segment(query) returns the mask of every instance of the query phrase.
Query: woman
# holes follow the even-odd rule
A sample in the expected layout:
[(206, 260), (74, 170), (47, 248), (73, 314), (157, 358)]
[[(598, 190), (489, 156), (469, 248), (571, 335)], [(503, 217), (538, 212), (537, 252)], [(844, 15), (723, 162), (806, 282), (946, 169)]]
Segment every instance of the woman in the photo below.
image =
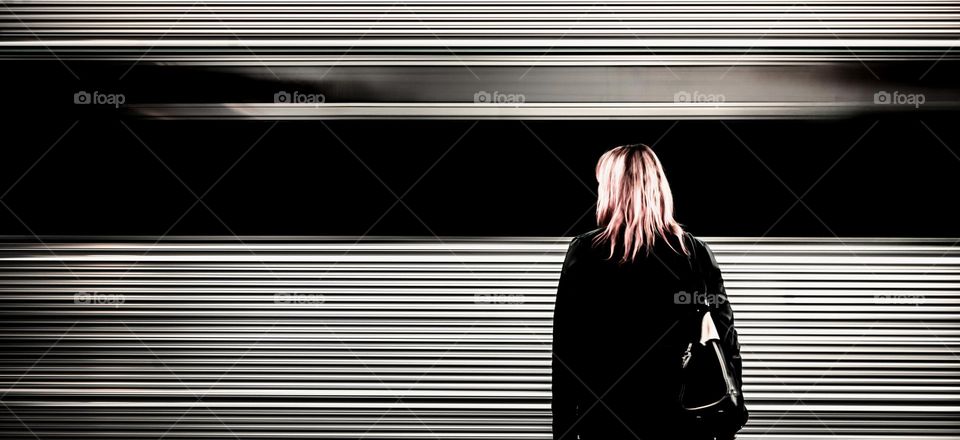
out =
[[(560, 277), (554, 314), (553, 373), (553, 439), (595, 440), (733, 438), (736, 432), (692, 433), (680, 417), (679, 386), (681, 358), (691, 337), (691, 303), (707, 300), (715, 307), (711, 311), (725, 355), (729, 358), (738, 391), (742, 390), (740, 347), (730, 304), (726, 299), (720, 269), (708, 245), (684, 230), (674, 218), (672, 195), (661, 165), (653, 151), (646, 145), (626, 145), (605, 152), (595, 168), (599, 186), (597, 220), (600, 227), (575, 237), (569, 245)], [(692, 294), (706, 291), (707, 296)]]

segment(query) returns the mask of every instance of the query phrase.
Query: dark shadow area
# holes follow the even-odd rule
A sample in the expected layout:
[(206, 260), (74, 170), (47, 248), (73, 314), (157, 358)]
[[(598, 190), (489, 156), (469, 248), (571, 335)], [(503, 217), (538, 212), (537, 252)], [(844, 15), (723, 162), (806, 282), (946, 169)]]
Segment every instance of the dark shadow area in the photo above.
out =
[(0, 210), (0, 231), (4, 234), (169, 234), (524, 235), (547, 236), (571, 235), (593, 228), (594, 166), (601, 153), (617, 144), (639, 142), (654, 144), (672, 183), (679, 220), (700, 235), (775, 236), (957, 236), (960, 216), (953, 207), (960, 163), (955, 147), (959, 140), (955, 114), (933, 113), (920, 118), (900, 115), (832, 121), (333, 121), (156, 121), (102, 117), (85, 119), (9, 117), (4, 122), (5, 143), (0, 158), (0, 186), (7, 209)]

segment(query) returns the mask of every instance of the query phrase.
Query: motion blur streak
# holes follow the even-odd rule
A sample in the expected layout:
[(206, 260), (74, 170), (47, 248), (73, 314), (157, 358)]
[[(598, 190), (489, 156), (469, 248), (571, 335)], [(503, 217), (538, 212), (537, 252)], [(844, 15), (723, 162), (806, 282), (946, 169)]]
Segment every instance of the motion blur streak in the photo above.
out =
[[(560, 267), (569, 238), (444, 238), (246, 237), (242, 241), (220, 237), (130, 238), (101, 239), (51, 237), (42, 243), (8, 236), (0, 246), (0, 347), (1, 432), (4, 438), (335, 438), (550, 439), (550, 364), (552, 308)], [(745, 387), (753, 417), (739, 438), (960, 439), (960, 250), (952, 239), (706, 238), (721, 264), (743, 345)]]
[[(960, 69), (956, 47), (960, 37), (960, 2), (953, 0), (894, 1), (886, 0), (815, 0), (799, 3), (788, 0), (607, 1), (565, 0), (402, 1), (308, 0), (273, 2), (234, 0), (157, 0), (151, 1), (43, 0), (5, 3), (0, 12), (0, 62), (18, 63), (5, 96), (21, 96), (24, 103), (47, 114), (60, 96), (112, 84), (130, 98), (120, 108), (129, 115), (151, 119), (329, 120), (334, 119), (749, 119), (846, 118), (866, 113), (954, 111), (960, 108), (960, 92), (952, 79)], [(921, 97), (922, 104), (907, 105), (886, 95)], [(83, 80), (71, 90), (51, 90), (51, 84), (65, 84)], [(69, 113), (87, 111), (96, 106), (72, 107)], [(298, 101), (297, 92), (314, 98)]]

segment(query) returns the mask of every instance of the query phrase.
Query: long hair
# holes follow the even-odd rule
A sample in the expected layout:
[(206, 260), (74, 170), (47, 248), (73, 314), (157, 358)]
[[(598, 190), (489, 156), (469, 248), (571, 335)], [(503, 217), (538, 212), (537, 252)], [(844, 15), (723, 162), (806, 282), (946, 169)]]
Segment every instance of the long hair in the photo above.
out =
[(594, 246), (608, 239), (610, 246), (610, 253), (607, 259), (611, 259), (619, 242), (623, 245), (624, 253), (619, 264), (635, 260), (638, 251), (643, 248), (648, 256), (657, 240), (662, 239), (676, 252), (668, 237), (676, 237), (682, 253), (690, 254), (683, 239), (684, 230), (674, 218), (672, 193), (658, 157), (649, 146), (641, 144), (619, 146), (604, 153), (596, 165), (596, 177), (599, 183), (596, 214), (598, 226), (604, 229), (594, 237)]

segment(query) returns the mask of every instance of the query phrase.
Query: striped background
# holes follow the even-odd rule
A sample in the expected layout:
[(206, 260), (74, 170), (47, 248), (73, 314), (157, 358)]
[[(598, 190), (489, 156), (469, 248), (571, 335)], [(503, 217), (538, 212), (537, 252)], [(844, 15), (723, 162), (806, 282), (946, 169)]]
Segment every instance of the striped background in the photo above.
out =
[[(47, 115), (57, 103), (65, 103), (69, 112), (97, 111), (106, 107), (73, 105), (72, 95), (80, 91), (124, 94), (123, 113), (151, 119), (327, 120), (332, 119), (752, 119), (844, 118), (865, 113), (907, 111), (953, 111), (960, 108), (960, 93), (951, 79), (956, 76), (960, 35), (960, 0), (664, 0), (395, 0), (33, 0), (4, 2), (0, 12), (0, 62), (24, 63), (5, 69), (21, 74), (2, 95)], [(923, 105), (876, 105), (876, 92), (923, 95)], [(290, 99), (279, 101), (274, 94), (281, 91), (323, 95), (323, 104)], [(478, 91), (523, 96), (510, 102), (476, 98)], [(714, 98), (698, 102), (695, 91)]]
[[(6, 237), (0, 248), (0, 403), (0, 435), (4, 438), (192, 438), (549, 439), (551, 318), (558, 273), (569, 238), (443, 238), (246, 237), (241, 241), (221, 237), (169, 238), (159, 241), (134, 237), (91, 240), (46, 238), (42, 243)], [(739, 438), (854, 439), (899, 438), (960, 438), (960, 251), (948, 239), (707, 238), (721, 265), (743, 344), (744, 388), (753, 417)]]
[(61, 1), (10, 2), (0, 14), (0, 55), (40, 56), (81, 54), (107, 58), (188, 59), (222, 54), (224, 62), (255, 59), (266, 63), (312, 59), (328, 55), (398, 54), (450, 59), (451, 54), (470, 56), (478, 53), (513, 54), (589, 55), (601, 60), (615, 60), (621, 54), (675, 51), (673, 61), (710, 62), (699, 54), (733, 54), (751, 59), (777, 54), (780, 60), (941, 59), (960, 35), (960, 7), (955, 0), (815, 0), (799, 3), (788, 0), (609, 1), (569, 0), (499, 0), (453, 1), (448, 0), (356, 1), (295, 0), (276, 2), (241, 0), (124, 0)]

